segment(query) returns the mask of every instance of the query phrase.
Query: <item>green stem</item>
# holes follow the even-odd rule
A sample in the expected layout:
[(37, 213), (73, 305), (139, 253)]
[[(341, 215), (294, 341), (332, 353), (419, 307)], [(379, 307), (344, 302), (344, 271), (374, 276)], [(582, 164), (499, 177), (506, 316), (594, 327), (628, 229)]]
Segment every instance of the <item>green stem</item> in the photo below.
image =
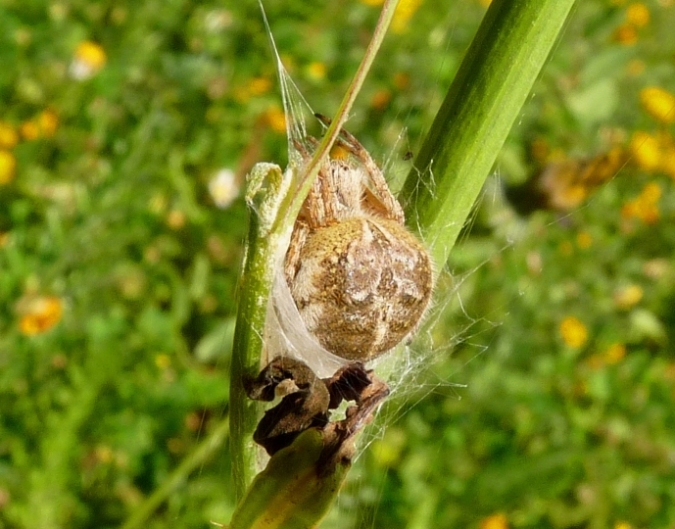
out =
[(406, 213), (409, 225), (419, 229), (430, 250), (440, 273), (505, 140), (549, 54), (574, 4), (574, 0), (494, 0), (491, 5), (466, 55), (408, 176), (401, 195), (407, 198)]

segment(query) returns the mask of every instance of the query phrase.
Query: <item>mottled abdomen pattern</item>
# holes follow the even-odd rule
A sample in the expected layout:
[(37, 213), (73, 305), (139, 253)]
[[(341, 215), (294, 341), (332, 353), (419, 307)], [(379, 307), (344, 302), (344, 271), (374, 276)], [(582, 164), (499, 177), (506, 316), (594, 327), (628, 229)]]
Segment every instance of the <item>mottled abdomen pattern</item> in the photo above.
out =
[(433, 282), (433, 275), (430, 257), (421, 243), (398, 222), (367, 216), (342, 221), (331, 226), (316, 228), (309, 235), (302, 249), (294, 278), (288, 280), (292, 295), (307, 328), (328, 351), (345, 359), (367, 361), (393, 348), (416, 328), (430, 300)]

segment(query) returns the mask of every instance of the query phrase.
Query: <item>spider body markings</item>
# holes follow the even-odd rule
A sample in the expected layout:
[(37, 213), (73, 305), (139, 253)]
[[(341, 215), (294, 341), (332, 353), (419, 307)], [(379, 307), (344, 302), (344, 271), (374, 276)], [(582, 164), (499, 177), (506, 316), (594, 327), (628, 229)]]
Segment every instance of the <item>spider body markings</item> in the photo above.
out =
[[(393, 348), (415, 330), (431, 298), (433, 276), (431, 259), (423, 244), (405, 228), (403, 210), (389, 189), (381, 170), (353, 135), (343, 130), (336, 144), (351, 155), (345, 159), (331, 158), (322, 167), (296, 221), (285, 261), (284, 272), (294, 300), (305, 325), (323, 347), (332, 353), (350, 361), (368, 361)], [(311, 154), (301, 145), (296, 146), (306, 161)]]

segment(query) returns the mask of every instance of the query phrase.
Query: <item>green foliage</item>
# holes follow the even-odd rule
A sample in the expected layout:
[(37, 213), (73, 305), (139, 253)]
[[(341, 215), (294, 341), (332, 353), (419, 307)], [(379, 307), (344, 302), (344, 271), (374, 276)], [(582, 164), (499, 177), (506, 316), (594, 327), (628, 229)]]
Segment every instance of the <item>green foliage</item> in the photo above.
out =
[[(21, 142), (10, 150), (18, 163), (13, 181), (0, 187), (0, 383), (0, 528), (118, 527), (135, 517), (137, 527), (210, 527), (209, 521), (229, 521), (235, 505), (223, 423), (227, 416), (229, 358), (238, 271), (246, 225), (243, 199), (218, 210), (207, 187), (217, 170), (229, 167), (240, 179), (255, 160), (285, 163), (286, 137), (272, 126), (279, 104), (274, 67), (257, 6), (208, 2), (23, 2), (7, 0), (0, 5), (0, 120), (17, 127), (51, 108), (59, 118), (55, 134)], [(637, 527), (669, 528), (675, 523), (673, 360), (675, 280), (672, 224), (675, 208), (672, 179), (628, 165), (584, 204), (564, 216), (545, 210), (521, 220), (503, 200), (498, 185), (487, 190), (468, 230), (462, 235), (440, 284), (437, 307), (447, 309), (430, 335), (435, 347), (419, 346), (434, 371), (414, 380), (404, 379), (387, 428), (364, 453), (325, 527), (475, 527), (485, 517), (502, 511), (512, 527), (611, 527), (623, 520)], [(594, 156), (639, 130), (673, 133), (639, 109), (639, 89), (653, 84), (672, 90), (675, 9), (655, 0), (646, 2), (652, 21), (637, 30), (634, 45), (616, 41), (627, 14), (621, 2), (594, 0), (579, 4), (495, 166), (507, 183), (521, 183), (537, 169), (531, 146), (543, 142), (549, 151), (573, 158)], [(347, 125), (377, 159), (388, 161), (388, 174), (399, 188), (410, 167), (403, 154), (417, 151), (484, 11), (476, 2), (461, 0), (440, 18), (436, 2), (424, 2), (404, 30), (389, 37)], [(267, 13), (289, 71), (315, 109), (327, 114), (335, 109), (359, 60), (378, 11), (365, 3), (270, 2)], [(100, 43), (108, 58), (100, 72), (83, 81), (68, 74), (76, 46), (86, 39)], [(62, 312), (54, 326), (31, 336), (20, 331), (38, 296), (60, 299)], [(658, 183), (660, 220), (650, 225), (621, 211), (649, 183)], [(588, 339), (580, 348), (566, 345), (558, 330), (562, 319), (573, 315), (587, 327)], [(635, 304), (620, 303), (622, 291), (633, 285), (644, 293)], [(605, 354), (615, 344), (625, 345), (625, 357)], [(157, 490), (154, 513), (144, 502)], [(462, 304), (448, 294), (452, 282)], [(461, 338), (451, 355), (447, 344)]]

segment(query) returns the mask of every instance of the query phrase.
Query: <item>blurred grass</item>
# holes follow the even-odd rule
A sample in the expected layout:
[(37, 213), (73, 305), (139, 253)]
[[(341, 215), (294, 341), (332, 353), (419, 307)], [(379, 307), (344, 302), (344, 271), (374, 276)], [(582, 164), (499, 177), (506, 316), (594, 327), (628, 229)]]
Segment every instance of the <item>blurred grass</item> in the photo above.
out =
[[(17, 162), (8, 182), (0, 186), (0, 476), (0, 528), (120, 527), (227, 416), (228, 375), (236, 280), (246, 220), (241, 198), (219, 210), (209, 192), (209, 182), (219, 169), (232, 169), (237, 183), (256, 160), (286, 161), (272, 59), (256, 5), (226, 6), (210, 2), (23, 2), (0, 1), (0, 121), (19, 134), (15, 147), (0, 133), (0, 148)], [(590, 158), (618, 145), (628, 153), (626, 163), (582, 205), (564, 214), (542, 210), (520, 219), (504, 200), (498, 183), (488, 186), (471, 225), (455, 250), (436, 305), (448, 307), (432, 334), (434, 368), (404, 390), (412, 406), (366, 450), (326, 527), (500, 527), (672, 527), (675, 522), (675, 362), (673, 357), (675, 285), (673, 262), (675, 195), (665, 164), (645, 164), (644, 148), (630, 146), (635, 131), (645, 132), (667, 151), (673, 125), (657, 121), (640, 106), (640, 90), (651, 85), (674, 91), (675, 9), (667, 0), (640, 3), (596, 0), (581, 2), (495, 167), (505, 182), (519, 185), (553, 160)], [(400, 184), (410, 165), (404, 153), (417, 150), (484, 10), (477, 2), (462, 0), (440, 17), (433, 2), (426, 2), (389, 37), (348, 126)], [(314, 108), (328, 114), (336, 107), (364, 47), (378, 9), (356, 1), (348, 5), (288, 2), (266, 6), (276, 40), (289, 69)], [(234, 505), (226, 443), (213, 457), (180, 482), (145, 527), (209, 527), (209, 520), (228, 521)], [(88, 79), (74, 79), (71, 67), (79, 44), (95, 41), (105, 53), (106, 63)], [(447, 344), (462, 336), (452, 355)]]

